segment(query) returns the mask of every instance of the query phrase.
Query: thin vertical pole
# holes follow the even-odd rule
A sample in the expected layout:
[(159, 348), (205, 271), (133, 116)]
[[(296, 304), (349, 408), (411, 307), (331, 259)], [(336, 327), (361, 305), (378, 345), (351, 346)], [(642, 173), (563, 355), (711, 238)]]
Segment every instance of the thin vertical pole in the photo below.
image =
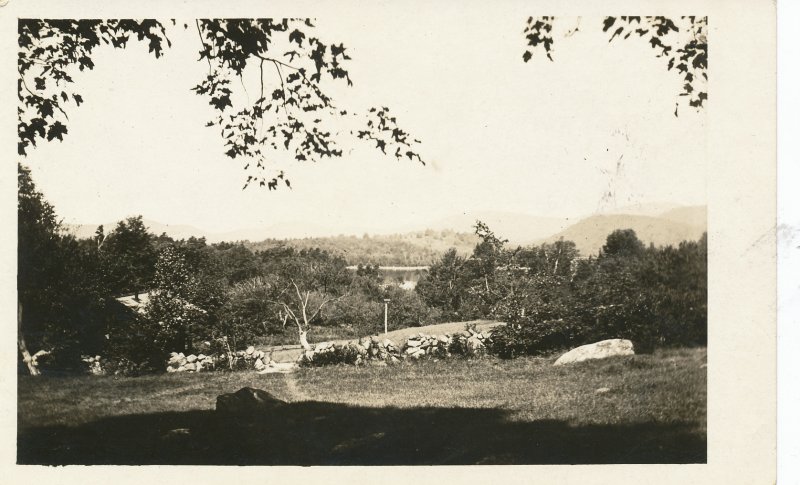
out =
[(384, 333), (388, 335), (388, 302), (385, 302), (384, 321)]

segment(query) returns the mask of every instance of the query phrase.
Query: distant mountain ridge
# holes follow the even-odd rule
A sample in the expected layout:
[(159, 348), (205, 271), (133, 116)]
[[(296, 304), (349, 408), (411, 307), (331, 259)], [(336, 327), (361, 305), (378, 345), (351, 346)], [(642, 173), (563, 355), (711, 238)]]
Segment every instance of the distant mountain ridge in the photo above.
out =
[(476, 211), (474, 212), (466, 212), (441, 219), (428, 224), (428, 229), (473, 233), (476, 222), (479, 220), (487, 224), (495, 234), (509, 240), (513, 244), (528, 244), (534, 241), (542, 239), (564, 229), (579, 219), (575, 218), (536, 216), (535, 215), (494, 211)]
[(657, 246), (676, 245), (685, 240), (698, 240), (707, 229), (707, 210), (705, 206), (693, 206), (672, 209), (656, 216), (624, 214), (598, 214), (587, 217), (559, 232), (537, 242), (553, 242), (561, 239), (574, 241), (582, 256), (597, 255), (604, 244), (608, 235), (616, 229), (634, 229), (639, 239), (648, 245), (652, 243)]
[[(170, 225), (147, 219), (143, 220), (150, 232), (159, 235), (164, 233), (173, 238), (205, 237), (209, 242), (242, 241), (253, 250), (261, 250), (280, 245), (287, 245), (300, 249), (317, 247), (341, 254), (351, 264), (368, 263), (405, 266), (428, 265), (437, 259), (451, 246), (463, 255), (470, 254), (478, 240), (473, 232), (476, 219), (485, 222), (498, 236), (508, 239), (512, 246), (538, 244), (564, 239), (573, 241), (583, 256), (596, 255), (604, 244), (607, 236), (616, 229), (633, 229), (645, 244), (675, 245), (684, 240), (697, 240), (707, 228), (707, 208), (703, 206), (677, 206), (666, 204), (650, 204), (618, 209), (624, 213), (601, 213), (575, 219), (537, 216), (502, 212), (467, 212), (432, 222), (427, 229), (393, 234), (318, 236), (329, 231), (317, 226), (302, 223), (278, 224), (266, 228), (216, 233), (212, 233), (190, 225)], [(80, 225), (65, 225), (65, 230), (80, 238), (91, 238), (99, 225)], [(104, 224), (105, 233), (111, 232), (117, 223)], [(647, 211), (663, 211), (651, 215)], [(263, 236), (259, 238), (247, 237), (252, 235)]]

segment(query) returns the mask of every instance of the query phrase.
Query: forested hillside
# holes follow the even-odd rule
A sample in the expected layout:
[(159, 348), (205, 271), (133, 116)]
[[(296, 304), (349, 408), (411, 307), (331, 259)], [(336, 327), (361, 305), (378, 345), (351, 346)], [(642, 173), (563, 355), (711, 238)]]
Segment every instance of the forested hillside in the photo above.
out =
[(556, 234), (542, 241), (551, 243), (561, 239), (573, 241), (583, 257), (596, 256), (606, 242), (606, 238), (613, 230), (628, 228), (635, 230), (636, 234), (646, 245), (653, 244), (657, 246), (676, 245), (685, 240), (698, 240), (706, 230), (705, 217), (705, 207), (700, 208), (683, 208), (679, 211), (671, 211), (659, 216), (651, 216), (624, 214), (610, 214), (594, 215), (581, 220), (575, 224)]
[(297, 239), (268, 239), (255, 243), (246, 242), (245, 246), (254, 252), (282, 246), (294, 248), (298, 250), (318, 248), (344, 258), (349, 265), (366, 264), (376, 264), (382, 266), (420, 266), (429, 265), (438, 260), (449, 248), (456, 248), (457, 253), (466, 255), (471, 252), (478, 240), (474, 234), (460, 233), (449, 230), (438, 231), (427, 230), (403, 234), (377, 235), (320, 237)]

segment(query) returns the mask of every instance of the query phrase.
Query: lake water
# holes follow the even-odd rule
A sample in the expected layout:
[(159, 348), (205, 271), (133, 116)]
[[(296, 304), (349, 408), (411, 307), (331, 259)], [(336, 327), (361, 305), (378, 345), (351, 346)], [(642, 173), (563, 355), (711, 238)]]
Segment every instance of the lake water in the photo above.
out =
[[(384, 284), (396, 284), (404, 289), (413, 290), (423, 274), (427, 272), (429, 268), (428, 266), (383, 266), (378, 269), (382, 276)], [(349, 266), (347, 269), (356, 270), (358, 266)]]

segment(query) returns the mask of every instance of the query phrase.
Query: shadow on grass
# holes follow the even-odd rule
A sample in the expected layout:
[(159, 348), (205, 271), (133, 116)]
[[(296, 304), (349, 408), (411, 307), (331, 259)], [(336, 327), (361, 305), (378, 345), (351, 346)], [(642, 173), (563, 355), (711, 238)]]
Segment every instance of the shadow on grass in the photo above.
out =
[(211, 411), (199, 411), (134, 415), (105, 418), (82, 426), (20, 427), (18, 438), (18, 464), (201, 464), (232, 465), (358, 465), (509, 464), (694, 463), (706, 463), (706, 439), (689, 424), (644, 424), (571, 427), (560, 421), (510, 422), (506, 411), (497, 409), (441, 408), (369, 408), (322, 402), (300, 402), (242, 416), (227, 416)]

